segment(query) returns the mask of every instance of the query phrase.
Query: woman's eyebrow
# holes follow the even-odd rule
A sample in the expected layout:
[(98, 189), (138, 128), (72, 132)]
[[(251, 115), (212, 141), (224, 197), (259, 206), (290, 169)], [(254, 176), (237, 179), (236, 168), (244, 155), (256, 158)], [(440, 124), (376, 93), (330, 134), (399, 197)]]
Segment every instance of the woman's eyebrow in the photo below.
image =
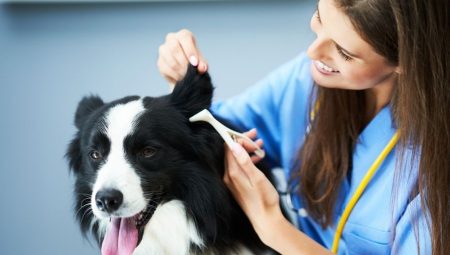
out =
[(333, 40), (333, 43), (335, 43), (336, 47), (340, 50), (344, 52), (346, 54), (353, 58), (357, 58), (361, 59), (361, 57), (359, 55), (352, 53), (345, 49)]

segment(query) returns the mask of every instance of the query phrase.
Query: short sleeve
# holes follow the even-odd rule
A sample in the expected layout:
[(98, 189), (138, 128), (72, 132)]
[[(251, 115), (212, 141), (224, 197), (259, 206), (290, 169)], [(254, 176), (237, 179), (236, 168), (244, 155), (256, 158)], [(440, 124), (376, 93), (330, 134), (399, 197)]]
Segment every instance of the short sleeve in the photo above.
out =
[(273, 167), (281, 166), (281, 155), (283, 150), (282, 146), (285, 138), (288, 138), (293, 141), (298, 141), (298, 137), (289, 137), (293, 134), (288, 130), (283, 127), (295, 128), (295, 123), (305, 119), (303, 112), (305, 112), (306, 103), (312, 83), (310, 72), (310, 62), (305, 53), (302, 53), (291, 61), (283, 65), (271, 73), (265, 78), (239, 95), (227, 100), (216, 102), (212, 105), (211, 109), (214, 114), (234, 125), (241, 130), (248, 130), (252, 128), (257, 128), (258, 132), (258, 136), (264, 140), (264, 148), (267, 153), (268, 161)]

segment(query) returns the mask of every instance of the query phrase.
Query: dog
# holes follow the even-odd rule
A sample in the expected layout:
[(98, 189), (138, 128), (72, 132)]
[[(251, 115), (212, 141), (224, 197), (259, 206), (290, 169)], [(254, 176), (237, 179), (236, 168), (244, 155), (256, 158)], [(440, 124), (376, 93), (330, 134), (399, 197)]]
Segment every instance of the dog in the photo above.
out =
[(200, 111), (210, 107), (214, 89), (208, 73), (200, 74), (195, 67), (189, 65), (185, 79), (177, 83), (171, 94), (158, 97), (146, 97), (130, 96), (107, 103), (97, 96), (87, 96), (80, 101), (75, 114), (75, 124), (77, 132), (68, 147), (66, 155), (75, 178), (75, 209), (76, 217), (85, 236), (91, 234), (99, 244), (103, 255), (181, 254), (262, 254), (271, 251), (260, 240), (243, 212), (235, 201), (223, 182), (224, 168), (224, 141), (209, 124), (200, 122), (190, 123), (188, 118)]

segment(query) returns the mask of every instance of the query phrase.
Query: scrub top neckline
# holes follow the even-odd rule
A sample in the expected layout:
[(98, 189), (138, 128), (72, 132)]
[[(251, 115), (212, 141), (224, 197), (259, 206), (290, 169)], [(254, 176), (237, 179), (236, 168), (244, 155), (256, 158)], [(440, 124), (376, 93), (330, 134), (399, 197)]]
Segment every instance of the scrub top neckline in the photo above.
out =
[[(362, 131), (359, 136), (353, 152), (352, 167), (349, 171), (348, 178), (345, 178), (342, 185), (342, 205), (338, 212), (340, 216), (345, 206), (349, 201), (356, 188), (363, 178), (367, 171), (397, 130), (392, 119), (391, 108), (389, 104), (381, 109)], [(367, 188), (370, 188), (370, 182)]]
[[(393, 132), (395, 132), (396, 127), (393, 121), (391, 112), (391, 108), (389, 104), (381, 108), (375, 115), (367, 124), (359, 134), (358, 140), (376, 136), (378, 137), (380, 131), (384, 135), (388, 135), (392, 136)], [(387, 124), (388, 119), (390, 125)]]

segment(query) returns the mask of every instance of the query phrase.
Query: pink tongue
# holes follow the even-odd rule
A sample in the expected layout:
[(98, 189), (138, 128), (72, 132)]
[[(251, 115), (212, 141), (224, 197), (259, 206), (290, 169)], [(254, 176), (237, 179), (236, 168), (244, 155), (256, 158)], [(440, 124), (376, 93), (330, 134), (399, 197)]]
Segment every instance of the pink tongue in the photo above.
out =
[(104, 239), (102, 245), (102, 250), (101, 248), (102, 255), (131, 255), (137, 245), (138, 237), (138, 232), (132, 219), (133, 218), (113, 218), (110, 227), (107, 231)]

